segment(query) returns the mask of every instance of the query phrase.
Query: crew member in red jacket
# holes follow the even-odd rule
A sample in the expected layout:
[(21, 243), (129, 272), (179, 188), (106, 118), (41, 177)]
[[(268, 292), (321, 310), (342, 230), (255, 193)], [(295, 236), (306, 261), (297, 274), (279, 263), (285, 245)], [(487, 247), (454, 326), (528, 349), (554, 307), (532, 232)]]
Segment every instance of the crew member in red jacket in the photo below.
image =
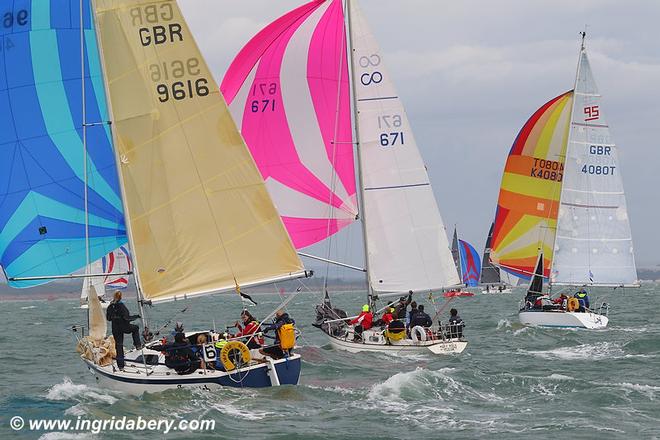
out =
[(362, 308), (362, 311), (358, 317), (349, 322), (354, 326), (354, 341), (362, 341), (362, 332), (371, 328), (373, 320), (373, 315), (368, 305), (365, 304)]
[[(242, 327), (240, 323), (236, 321), (235, 325), (239, 332), (235, 335), (236, 337), (252, 335), (261, 331), (260, 326), (256, 319), (246, 310), (243, 310), (241, 314), (241, 319), (243, 323), (244, 327)], [(256, 336), (251, 338), (247, 344), (249, 349), (256, 349), (261, 347), (264, 344), (263, 337), (259, 336)]]

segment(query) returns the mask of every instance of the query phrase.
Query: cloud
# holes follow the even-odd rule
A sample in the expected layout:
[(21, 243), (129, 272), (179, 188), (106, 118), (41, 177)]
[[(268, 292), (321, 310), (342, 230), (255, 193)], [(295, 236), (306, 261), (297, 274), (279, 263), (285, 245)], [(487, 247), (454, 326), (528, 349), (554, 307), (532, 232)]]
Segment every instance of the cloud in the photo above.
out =
[[(483, 0), (360, 0), (361, 5), (382, 47), (386, 62), (408, 111), (418, 144), (427, 163), (443, 217), (448, 225), (458, 224), (464, 238), (481, 248), (494, 213), (503, 166), (511, 143), (525, 121), (543, 103), (573, 87), (579, 44), (578, 32), (587, 26), (587, 44), (596, 80), (604, 97), (604, 107), (620, 152), (621, 164), (638, 260), (643, 265), (657, 264), (656, 250), (659, 246), (656, 226), (660, 211), (648, 198), (660, 185), (660, 175), (655, 169), (660, 160), (660, 105), (660, 54), (658, 50), (660, 2), (653, 0), (581, 0), (500, 0), (496, 2)], [(232, 59), (250, 37), (268, 23), (303, 2), (290, 0), (181, 0), (181, 4), (191, 27), (219, 81)]]

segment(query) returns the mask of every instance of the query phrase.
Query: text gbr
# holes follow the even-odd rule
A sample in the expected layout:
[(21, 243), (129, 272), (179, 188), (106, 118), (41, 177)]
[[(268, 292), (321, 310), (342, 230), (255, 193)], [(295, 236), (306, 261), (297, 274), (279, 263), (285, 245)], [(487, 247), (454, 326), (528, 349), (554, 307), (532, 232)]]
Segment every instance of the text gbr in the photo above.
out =
[(141, 7), (135, 7), (130, 10), (130, 16), (134, 27), (139, 27), (138, 31), (142, 45), (146, 47), (153, 44), (156, 45), (172, 42), (183, 41), (182, 26), (178, 23), (170, 23), (174, 18), (174, 10), (172, 4), (168, 3), (157, 5), (149, 5)]

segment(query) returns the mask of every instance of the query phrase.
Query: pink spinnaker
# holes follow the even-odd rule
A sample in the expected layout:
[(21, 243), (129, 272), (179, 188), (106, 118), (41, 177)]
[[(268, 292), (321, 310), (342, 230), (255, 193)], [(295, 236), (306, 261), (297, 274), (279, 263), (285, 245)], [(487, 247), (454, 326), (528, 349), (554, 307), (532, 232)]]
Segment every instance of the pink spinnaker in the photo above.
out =
[(221, 85), (221, 90), (254, 158), (296, 248), (302, 248), (323, 240), (353, 222), (357, 214), (356, 189), (347, 50), (342, 0), (315, 0), (284, 15), (259, 32), (239, 53), (228, 70)]

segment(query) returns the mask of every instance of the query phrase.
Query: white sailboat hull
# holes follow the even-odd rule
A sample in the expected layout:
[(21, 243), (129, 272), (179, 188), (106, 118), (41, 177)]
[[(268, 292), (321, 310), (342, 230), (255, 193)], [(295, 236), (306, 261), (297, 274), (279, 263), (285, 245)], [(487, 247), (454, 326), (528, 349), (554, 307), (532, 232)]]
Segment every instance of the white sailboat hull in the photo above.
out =
[[(120, 392), (138, 396), (144, 393), (152, 393), (165, 391), (170, 389), (189, 388), (218, 389), (224, 387), (251, 388), (259, 388), (286, 385), (297, 385), (300, 377), (301, 355), (293, 354), (287, 359), (274, 360), (268, 363), (253, 364), (230, 372), (206, 369), (199, 369), (190, 375), (180, 375), (163, 365), (154, 366), (141, 364), (132, 362), (128, 359), (136, 352), (126, 352), (126, 365), (123, 371), (118, 370), (115, 364), (103, 367), (99, 366), (88, 360), (84, 359), (87, 368), (94, 377), (99, 386)], [(146, 354), (154, 354), (158, 353), (145, 350)]]
[[(421, 341), (415, 341), (411, 339), (405, 339), (398, 341), (392, 341), (388, 344), (382, 336), (382, 332), (375, 332), (365, 331), (363, 334), (363, 342), (357, 342), (352, 340), (353, 336), (351, 333), (344, 337), (338, 337), (330, 335), (324, 332), (328, 338), (333, 348), (353, 353), (366, 352), (397, 353), (430, 353), (438, 355), (445, 354), (459, 354), (463, 352), (467, 346), (467, 341), (463, 339), (445, 339)], [(370, 342), (371, 339), (377, 339), (377, 341)]]
[(589, 312), (548, 311), (521, 311), (519, 314), (519, 319), (522, 324), (531, 326), (546, 327), (569, 328), (602, 329), (606, 327), (608, 323), (608, 317), (600, 314)]
[(484, 294), (506, 294), (511, 293), (514, 291), (510, 288), (508, 288), (501, 290), (501, 291), (497, 289), (486, 290), (482, 290), (481, 293)]

